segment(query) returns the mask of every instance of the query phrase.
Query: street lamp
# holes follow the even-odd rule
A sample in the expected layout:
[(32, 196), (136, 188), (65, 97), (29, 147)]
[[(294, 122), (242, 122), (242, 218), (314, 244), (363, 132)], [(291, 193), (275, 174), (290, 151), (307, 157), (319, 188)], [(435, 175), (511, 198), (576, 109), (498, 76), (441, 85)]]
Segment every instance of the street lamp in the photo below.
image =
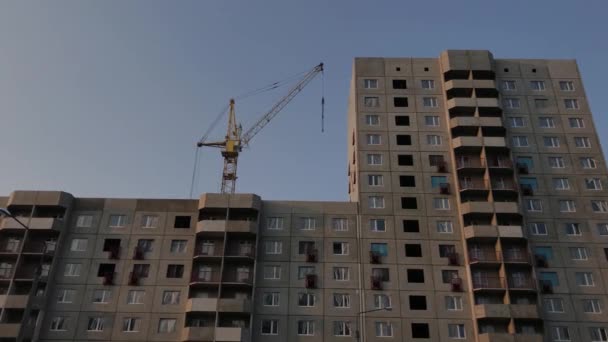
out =
[(357, 340), (360, 340), (359, 322), (361, 319), (361, 315), (367, 313), (379, 311), (392, 311), (392, 307), (381, 307), (383, 308), (371, 309), (373, 310), (362, 311), (357, 314), (357, 328), (355, 331), (355, 336)]

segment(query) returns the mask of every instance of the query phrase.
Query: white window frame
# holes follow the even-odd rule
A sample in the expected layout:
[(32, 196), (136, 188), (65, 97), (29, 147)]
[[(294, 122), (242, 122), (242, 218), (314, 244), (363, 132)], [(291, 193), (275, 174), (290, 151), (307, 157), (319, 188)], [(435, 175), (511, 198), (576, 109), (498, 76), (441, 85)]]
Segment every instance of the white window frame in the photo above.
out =
[(333, 304), (335, 308), (346, 309), (351, 307), (350, 294), (344, 293), (334, 293), (332, 297), (333, 299)]
[(79, 228), (88, 228), (92, 227), (93, 221), (93, 215), (87, 214), (82, 214), (77, 216), (76, 227)]
[(438, 102), (437, 97), (423, 97), (423, 107), (430, 108), (437, 108), (438, 106)]
[(383, 175), (373, 174), (368, 174), (368, 185), (374, 187), (380, 187), (384, 186), (383, 179)]
[(435, 84), (434, 80), (421, 80), (421, 88), (424, 89), (433, 89), (435, 88)]
[(123, 228), (128, 224), (128, 220), (127, 215), (121, 214), (113, 214), (109, 216), (109, 228)]
[(100, 332), (104, 330), (104, 327), (105, 321), (104, 317), (94, 316), (96, 317), (89, 317), (87, 324), (87, 331), (90, 332)]
[(558, 200), (559, 210), (562, 213), (572, 213), (576, 212), (576, 204), (574, 200)]
[(551, 341), (558, 342), (570, 342), (571, 340), (569, 332), (569, 328), (565, 326), (554, 326), (552, 327), (551, 328), (551, 337), (554, 339)]
[[(592, 298), (590, 299), (581, 299), (581, 304), (584, 313), (593, 314), (600, 314), (602, 313), (602, 309), (601, 300)], [(592, 310), (587, 310), (589, 308)]]
[(378, 79), (364, 79), (363, 81), (364, 85), (364, 89), (378, 89)]
[(145, 302), (145, 291), (143, 290), (129, 290), (127, 294), (127, 304), (130, 305), (137, 305), (144, 304)]
[(452, 234), (453, 232), (453, 222), (451, 221), (437, 221), (436, 226), (437, 232), (443, 234)]
[[(568, 120), (570, 128), (585, 128), (584, 118), (573, 117), (569, 117)], [(572, 123), (577, 123), (575, 124)]]
[(510, 127), (513, 128), (520, 128), (525, 127), (525, 119), (522, 117), (509, 117)]
[(333, 218), (332, 221), (332, 229), (335, 231), (347, 231), (349, 230), (349, 226), (348, 219), (346, 218)]
[[(107, 304), (110, 302), (111, 298), (111, 292), (110, 290), (98, 289), (94, 289), (92, 295), (93, 295), (92, 302), (94, 304)], [(98, 298), (96, 297), (96, 293), (100, 293), (102, 295)], [(96, 299), (100, 299), (97, 302)]]
[(66, 263), (65, 265), (64, 272), (64, 276), (67, 277), (78, 277), (81, 275), (82, 271), (82, 264), (78, 263)]
[(364, 107), (371, 108), (376, 108), (380, 107), (380, 100), (378, 96), (366, 96), (363, 98), (364, 106)]
[(436, 210), (450, 210), (450, 203), (449, 198), (433, 198), (433, 208)]
[(366, 141), (367, 145), (374, 146), (381, 145), (382, 143), (382, 136), (379, 134), (366, 134)]
[[(281, 266), (275, 265), (265, 265), (263, 271), (263, 275), (265, 280), (279, 280), (281, 277)], [(266, 272), (268, 270), (272, 270), (272, 277), (268, 277), (266, 276), (270, 274)]]
[(171, 333), (175, 332), (176, 328), (176, 324), (177, 320), (173, 318), (160, 318), (158, 324), (157, 332), (160, 333)]
[(513, 135), (512, 140), (513, 147), (521, 147), (521, 148), (525, 147), (529, 147), (529, 140), (527, 136), (514, 136)]
[(147, 215), (142, 215), (141, 222), (141, 228), (146, 229), (151, 229), (158, 228), (160, 219), (158, 215), (150, 214), (145, 214)]
[(302, 226), (301, 230), (311, 231), (316, 229), (318, 227), (317, 223), (318, 225), (317, 219), (314, 217), (302, 217), (301, 220)]
[(574, 82), (572, 81), (559, 81), (559, 86), (561, 91), (570, 92), (571, 92), (575, 91)]
[[(261, 335), (278, 335), (278, 320), (274, 319), (264, 319), (259, 323), (261, 323), (261, 327), (260, 331)], [(269, 323), (269, 331), (264, 332), (264, 327), (265, 323)]]
[(466, 329), (464, 324), (448, 324), (448, 337), (454, 339), (466, 339)]
[(564, 307), (563, 300), (560, 298), (545, 298), (543, 301), (543, 306), (546, 312), (551, 313), (564, 313)]
[(181, 253), (185, 253), (187, 250), (187, 240), (186, 240), (174, 239), (176, 240), (171, 240), (170, 247), (170, 253), (176, 254)]
[(139, 332), (140, 324), (140, 318), (134, 317), (125, 317), (123, 320), (122, 328), (122, 332), (132, 333)]
[(575, 261), (587, 261), (588, 259), (588, 250), (584, 247), (570, 247), (568, 248), (571, 259)]
[(559, 137), (551, 136), (545, 136), (544, 138), (543, 136), (543, 141), (544, 147), (551, 148), (559, 148), (560, 146), (560, 142)]
[(538, 118), (539, 122), (539, 127), (542, 128), (555, 128), (555, 122), (553, 118), (554, 117), (540, 117)]
[(374, 305), (374, 309), (381, 309), (392, 308), (392, 299), (390, 295), (388, 294), (383, 293), (379, 294), (375, 294), (373, 295)]
[[(370, 219), (370, 230), (373, 232), (386, 232), (386, 223), (385, 219), (373, 218), (374, 219)], [(382, 224), (378, 224), (381, 222), (382, 222)], [(383, 229), (378, 229), (381, 228)]]
[(76, 290), (70, 289), (59, 289), (58, 292), (57, 299), (57, 303), (64, 304), (74, 303), (73, 302), (76, 294)]
[(426, 138), (427, 145), (432, 146), (441, 146), (442, 144), (442, 137), (439, 135), (427, 135)]
[(84, 252), (87, 250), (88, 244), (88, 239), (84, 238), (73, 238), (71, 241), (70, 247), (70, 251), (75, 252)]
[(505, 91), (512, 91), (516, 90), (516, 82), (513, 80), (503, 80), (501, 83), (501, 89)]
[(445, 296), (444, 302), (445, 304), (446, 311), (463, 311), (463, 300), (461, 296)]
[(585, 178), (585, 186), (587, 190), (591, 190), (595, 191), (598, 190), (602, 190), (603, 188), (602, 182), (600, 178)]
[(393, 337), (393, 327), (391, 322), (387, 321), (379, 321), (375, 322), (375, 329), (376, 337)]
[(578, 99), (564, 99), (564, 105), (566, 109), (572, 110), (576, 110), (580, 109), (580, 105), (579, 104)]
[(566, 230), (566, 235), (571, 236), (582, 236), (582, 230), (580, 229), (580, 225), (577, 223), (567, 223), (565, 224)]
[(384, 196), (369, 196), (368, 199), (368, 205), (370, 209), (381, 209), (385, 208), (385, 201)]
[(503, 101), (505, 108), (512, 109), (517, 109), (521, 108), (521, 100), (517, 98), (505, 98)]
[(591, 338), (591, 342), (604, 342), (608, 341), (608, 333), (606, 328), (602, 327), (589, 327), (589, 330)]
[(263, 295), (263, 306), (268, 306), (275, 307), (280, 305), (280, 293), (278, 292), (265, 292)]
[(548, 162), (550, 167), (553, 168), (560, 169), (565, 168), (565, 162), (563, 158), (564, 157), (548, 157)]
[(267, 218), (267, 222), (266, 229), (269, 230), (282, 230), (284, 227), (284, 218), (282, 217), (269, 217)]
[(533, 91), (545, 91), (546, 89), (546, 85), (544, 81), (540, 80), (533, 80), (531, 81), (530, 82), (530, 89)]
[[(595, 286), (594, 277), (592, 272), (576, 272), (575, 275), (575, 281), (577, 286), (586, 287), (593, 287)], [(584, 280), (580, 283), (579, 280)]]
[(383, 158), (382, 154), (370, 153), (371, 154), (367, 154), (367, 164), (370, 165), (382, 165), (383, 163)]
[(50, 331), (67, 331), (68, 329), (69, 318), (68, 317), (60, 316), (55, 316), (54, 318), (53, 316), (50, 326)]
[[(333, 242), (332, 245), (332, 250), (334, 255), (342, 256), (349, 255), (349, 250), (350, 250), (348, 242)], [(335, 253), (334, 245), (336, 245), (337, 243), (340, 247), (340, 253)]]
[(365, 114), (365, 119), (366, 125), (371, 126), (378, 126), (379, 124), (379, 115), (373, 114), (367, 114), (366, 116)]
[(265, 254), (268, 255), (277, 255), (282, 254), (282, 241), (274, 240), (264, 241), (265, 250)]
[(596, 213), (607, 213), (608, 211), (608, 202), (604, 200), (591, 200), (591, 207), (593, 212)]
[(543, 210), (542, 200), (540, 199), (525, 199), (526, 209), (529, 212), (542, 212)]
[(298, 293), (298, 299), (297, 303), (299, 307), (314, 307), (316, 304), (316, 297), (314, 293), (304, 292), (300, 292), (302, 293)]
[(425, 125), (429, 127), (436, 127), (440, 126), (440, 121), (439, 116), (425, 116)]
[(574, 137), (574, 140), (576, 148), (591, 148), (591, 142), (589, 137)]
[(594, 158), (590, 157), (582, 157), (581, 159), (580, 157), (580, 162), (583, 169), (596, 169), (597, 167), (597, 162)]
[(348, 267), (333, 267), (332, 272), (333, 280), (338, 281), (349, 281), (350, 279), (350, 268)]
[(162, 301), (162, 305), (175, 305), (179, 304), (181, 295), (181, 291), (165, 290), (163, 293)]
[(297, 322), (298, 326), (298, 330), (297, 332), (298, 336), (314, 336), (315, 334), (315, 322), (312, 320), (300, 320)]
[(570, 190), (569, 178), (553, 178), (552, 181), (554, 189), (554, 190), (563, 191)]
[(334, 336), (343, 337), (347, 337), (352, 336), (351, 322), (349, 321), (334, 321), (333, 324), (333, 332)]

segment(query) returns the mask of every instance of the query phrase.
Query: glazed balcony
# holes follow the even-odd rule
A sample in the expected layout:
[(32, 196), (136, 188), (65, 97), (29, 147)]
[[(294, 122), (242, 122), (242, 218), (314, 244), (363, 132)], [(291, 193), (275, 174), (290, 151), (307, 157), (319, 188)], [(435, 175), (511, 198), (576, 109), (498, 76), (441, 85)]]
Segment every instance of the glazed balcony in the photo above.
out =
[(223, 283), (241, 284), (248, 285), (252, 285), (253, 283), (253, 277), (252, 272), (246, 273), (241, 273), (233, 272), (229, 270), (226, 270), (222, 280)]

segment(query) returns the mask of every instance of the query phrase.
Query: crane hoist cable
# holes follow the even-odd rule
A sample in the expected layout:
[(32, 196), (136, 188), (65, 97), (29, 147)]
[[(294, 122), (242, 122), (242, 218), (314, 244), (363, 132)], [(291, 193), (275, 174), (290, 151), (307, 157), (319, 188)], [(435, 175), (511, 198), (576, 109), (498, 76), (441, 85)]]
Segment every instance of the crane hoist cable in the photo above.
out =
[[(269, 85), (262, 87), (240, 96), (241, 99), (250, 96), (275, 89), (298, 76), (298, 82), (290, 88), (287, 94), (277, 101), (262, 117), (243, 133), (241, 125), (236, 123), (235, 106), (235, 98), (230, 99), (227, 132), (224, 141), (206, 142), (207, 134), (203, 135), (203, 139), (199, 140), (197, 144), (197, 149), (203, 146), (221, 148), (221, 153), (224, 160), (224, 165), (222, 176), (221, 193), (234, 193), (236, 184), (237, 174), (237, 166), (238, 156), (244, 146), (245, 148), (254, 136), (260, 132), (271, 120), (320, 73), (323, 73), (323, 62), (309, 70), (309, 71)], [(195, 165), (193, 173), (190, 198), (192, 196), (196, 176), (196, 172), (198, 160), (198, 152), (195, 156)], [(324, 94), (322, 97), (322, 122), (324, 117)]]

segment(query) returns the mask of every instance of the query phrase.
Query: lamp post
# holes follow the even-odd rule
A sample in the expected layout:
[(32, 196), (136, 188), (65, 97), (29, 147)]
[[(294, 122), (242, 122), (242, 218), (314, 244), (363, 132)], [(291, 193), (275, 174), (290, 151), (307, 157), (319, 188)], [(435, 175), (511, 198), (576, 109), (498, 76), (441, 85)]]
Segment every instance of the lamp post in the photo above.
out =
[(359, 323), (361, 319), (361, 315), (364, 314), (372, 312), (381, 311), (392, 311), (392, 308), (390, 307), (384, 307), (380, 308), (369, 310), (358, 312), (357, 317), (357, 328), (355, 331), (355, 337), (358, 342), (360, 339)]

